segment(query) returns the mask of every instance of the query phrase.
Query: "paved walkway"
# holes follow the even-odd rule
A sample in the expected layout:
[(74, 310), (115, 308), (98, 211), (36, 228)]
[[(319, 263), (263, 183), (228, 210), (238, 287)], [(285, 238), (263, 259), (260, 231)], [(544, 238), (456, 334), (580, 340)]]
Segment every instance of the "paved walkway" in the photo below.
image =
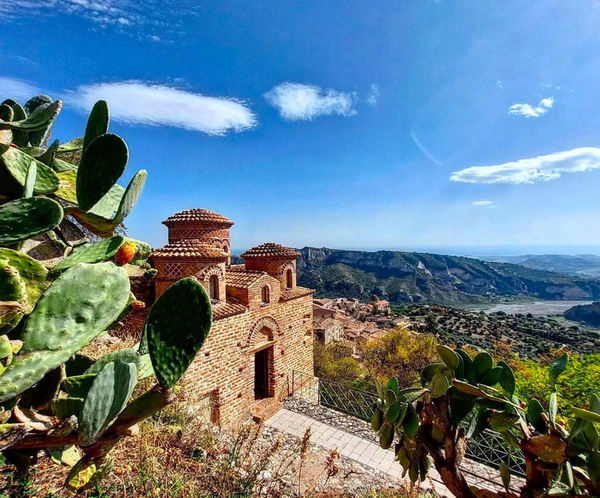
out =
[[(311, 427), (311, 444), (323, 447), (329, 450), (337, 449), (342, 456), (355, 460), (361, 464), (400, 479), (403, 470), (400, 464), (394, 460), (395, 456), (393, 449), (383, 451), (378, 444), (298, 413), (286, 409), (282, 409), (266, 421), (266, 425), (301, 438), (308, 427)], [(488, 479), (499, 479), (497, 471), (468, 460), (465, 464), (468, 483), (491, 488)], [(436, 470), (432, 468), (430, 474), (435, 492), (441, 497), (454, 497), (441, 482), (440, 477)], [(431, 489), (431, 484), (427, 481), (422, 484), (423, 489)], [(406, 483), (411, 484), (407, 476)], [(496, 485), (492, 487), (499, 489)]]

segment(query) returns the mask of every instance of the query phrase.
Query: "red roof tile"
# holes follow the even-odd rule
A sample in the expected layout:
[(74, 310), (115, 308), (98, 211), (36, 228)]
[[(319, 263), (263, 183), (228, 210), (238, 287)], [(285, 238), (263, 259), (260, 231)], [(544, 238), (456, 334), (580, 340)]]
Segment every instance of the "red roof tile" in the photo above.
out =
[(187, 240), (180, 240), (170, 243), (161, 248), (157, 249), (151, 254), (154, 259), (168, 258), (166, 259), (215, 259), (224, 260), (228, 258), (228, 254), (222, 250), (206, 243), (194, 242)]
[(281, 295), (280, 301), (287, 301), (308, 295), (312, 295), (314, 291), (311, 289), (300, 287), (296, 287), (295, 289), (283, 291)]
[(205, 209), (188, 209), (177, 213), (164, 220), (162, 223), (168, 226), (172, 224), (190, 222), (196, 222), (204, 224), (219, 225), (230, 227), (235, 223), (226, 217), (218, 213)]
[(261, 245), (253, 247), (240, 256), (245, 259), (250, 258), (261, 258), (284, 259), (295, 259), (301, 254), (294, 249), (275, 243), (266, 243)]
[(231, 267), (226, 270), (226, 285), (228, 286), (240, 288), (246, 288), (251, 285), (263, 276), (268, 274), (266, 272), (260, 271), (247, 270), (238, 268)]
[(215, 321), (243, 313), (247, 311), (247, 307), (241, 304), (228, 302), (226, 303), (220, 304), (213, 307), (213, 321)]

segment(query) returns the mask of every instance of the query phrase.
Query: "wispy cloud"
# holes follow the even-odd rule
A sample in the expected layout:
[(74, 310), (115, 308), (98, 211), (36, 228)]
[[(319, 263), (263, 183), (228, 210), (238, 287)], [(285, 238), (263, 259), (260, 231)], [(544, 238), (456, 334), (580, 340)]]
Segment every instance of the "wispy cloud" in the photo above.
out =
[(544, 114), (553, 107), (554, 101), (554, 97), (549, 97), (541, 100), (537, 106), (533, 106), (527, 103), (522, 104), (520, 103), (512, 105), (509, 109), (508, 114), (520, 115), (527, 118), (534, 117), (539, 117)]
[[(159, 30), (164, 34), (172, 34), (181, 30), (182, 20), (186, 17), (196, 15), (194, 11), (195, 6), (193, 0), (24, 0), (0, 0), (0, 21), (9, 21), (28, 18), (32, 16), (46, 16), (71, 15), (86, 19), (103, 28), (111, 27), (122, 32), (129, 32), (151, 38), (156, 35), (155, 30)], [(169, 12), (169, 23), (165, 22), (164, 13)]]
[(472, 202), (473, 207), (474, 206), (483, 207), (490, 207), (494, 206), (494, 202), (490, 200), (479, 200), (481, 201), (476, 201)]
[(413, 131), (411, 129), (410, 134), (410, 135), (412, 139), (415, 144), (424, 155), (431, 161), (437, 165), (442, 165), (443, 163), (437, 159), (434, 155), (429, 152), (421, 142)]
[(26, 81), (14, 78), (0, 76), (0, 102), (8, 98), (14, 99), (18, 101), (24, 101), (40, 93), (40, 89), (35, 85)]
[(323, 115), (332, 115), (351, 116), (357, 113), (353, 106), (355, 99), (354, 94), (332, 90), (324, 90), (317, 86), (297, 83), (285, 82), (275, 87), (265, 94), (266, 100), (275, 108), (284, 119), (292, 121), (299, 120), (312, 120), (316, 117)]
[(379, 86), (376, 84), (372, 84), (370, 87), (368, 94), (367, 92), (366, 102), (370, 105), (374, 106), (378, 103), (380, 95)]
[(231, 132), (239, 132), (251, 129), (257, 124), (257, 118), (244, 102), (233, 98), (211, 97), (163, 85), (155, 85), (139, 81), (124, 81), (80, 86), (75, 91), (69, 92), (64, 97), (65, 101), (85, 111), (89, 111), (97, 100), (102, 99), (109, 101), (111, 112), (111, 118), (117, 121), (155, 126), (169, 126), (192, 130), (218, 136)]
[(520, 184), (554, 180), (560, 178), (562, 174), (591, 171), (600, 168), (600, 149), (587, 147), (526, 159), (490, 166), (475, 166), (451, 173), (450, 180), (458, 182), (488, 184), (503, 183)]

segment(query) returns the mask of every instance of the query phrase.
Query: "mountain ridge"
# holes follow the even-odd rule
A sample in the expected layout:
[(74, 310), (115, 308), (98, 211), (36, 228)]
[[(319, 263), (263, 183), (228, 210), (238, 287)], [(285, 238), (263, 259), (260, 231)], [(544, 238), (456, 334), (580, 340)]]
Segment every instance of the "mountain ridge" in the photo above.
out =
[(320, 297), (352, 297), (364, 300), (373, 295), (398, 303), (414, 302), (428, 302), (452, 304), (463, 304), (502, 299), (523, 297), (556, 300), (591, 300), (600, 298), (600, 280), (537, 269), (509, 263), (486, 261), (468, 257), (413, 252), (391, 251), (361, 251), (324, 248), (305, 247), (299, 250), (301, 255), (297, 261), (299, 284), (316, 290), (316, 295)]

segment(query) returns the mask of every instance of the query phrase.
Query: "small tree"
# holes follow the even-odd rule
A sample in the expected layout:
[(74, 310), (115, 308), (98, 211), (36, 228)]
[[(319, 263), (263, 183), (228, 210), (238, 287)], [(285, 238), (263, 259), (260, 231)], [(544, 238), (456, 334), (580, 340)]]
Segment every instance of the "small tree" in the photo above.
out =
[[(0, 452), (22, 472), (26, 472), (41, 450), (53, 451), (53, 456), (73, 466), (66, 482), (72, 492), (93, 488), (111, 468), (110, 451), (120, 439), (130, 434), (136, 425), (174, 400), (172, 389), (193, 360), (208, 334), (212, 319), (211, 303), (202, 285), (192, 277), (174, 283), (156, 302), (147, 317), (141, 344), (131, 349), (121, 349), (95, 361), (79, 353), (84, 347), (134, 309), (144, 305), (131, 293), (127, 267), (130, 263), (143, 266), (150, 253), (150, 245), (115, 234), (115, 230), (132, 210), (145, 184), (146, 171), (136, 172), (126, 189), (116, 183), (128, 162), (128, 149), (122, 137), (108, 133), (109, 113), (107, 102), (98, 101), (91, 112), (84, 137), (62, 145), (56, 140), (50, 147), (41, 149), (63, 104), (44, 95), (32, 98), (22, 107), (10, 98), (0, 105)], [(39, 237), (55, 242), (61, 253), (58, 263), (48, 268), (21, 250), (26, 242)], [(156, 375), (157, 382), (150, 390), (130, 401), (138, 380)], [(65, 216), (70, 215), (103, 241), (91, 245), (83, 233), (72, 237), (79, 227)], [(65, 161), (66, 155), (81, 152), (79, 166)], [(145, 275), (151, 280), (156, 270), (148, 270)]]
[[(379, 398), (372, 420), (373, 429), (379, 432), (381, 448), (388, 449), (395, 443), (396, 457), (413, 482), (424, 481), (432, 462), (447, 487), (458, 498), (531, 498), (545, 496), (600, 496), (600, 439), (596, 424), (600, 422), (600, 398), (592, 393), (585, 408), (571, 408), (572, 417), (564, 418), (558, 415), (556, 381), (567, 365), (568, 358), (565, 353), (551, 365), (548, 382), (552, 390), (546, 410), (535, 397), (526, 404), (515, 396), (515, 377), (510, 367), (503, 360), (494, 365), (493, 357), (484, 351), (471, 358), (464, 350), (438, 346), (437, 350), (442, 362), (428, 365), (422, 372), (424, 387), (399, 389), (397, 378), (391, 377), (384, 388), (378, 383)], [(488, 428), (500, 434), (508, 445), (523, 452), (526, 468), (525, 483), (517, 493), (510, 490), (510, 472), (504, 461), (499, 465), (506, 492), (496, 492), (485, 489), (475, 489), (469, 486), (460, 468), (469, 440)]]

